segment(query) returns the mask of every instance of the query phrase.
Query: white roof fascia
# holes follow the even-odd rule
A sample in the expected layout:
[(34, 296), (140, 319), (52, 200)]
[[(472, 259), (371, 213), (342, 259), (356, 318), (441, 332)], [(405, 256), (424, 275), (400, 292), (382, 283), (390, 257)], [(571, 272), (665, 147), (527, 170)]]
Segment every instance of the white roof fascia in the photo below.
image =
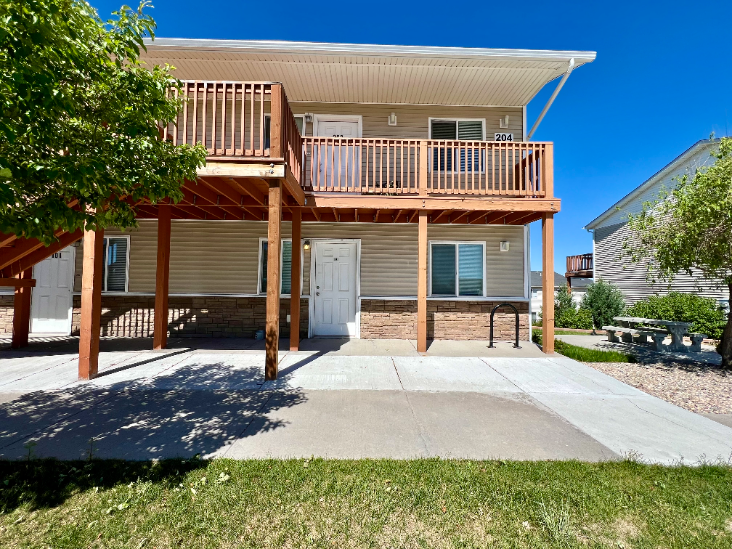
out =
[(671, 172), (675, 170), (690, 156), (696, 153), (700, 147), (707, 147), (713, 145), (720, 140), (703, 139), (696, 142), (667, 165), (653, 175), (639, 186), (619, 200), (612, 206), (585, 226), (584, 229), (590, 231), (599, 227), (606, 218), (635, 200), (639, 196), (643, 194), (646, 190)]
[(573, 57), (577, 66), (593, 61), (596, 57), (596, 51), (567, 51), (446, 47), (356, 44), (278, 41), (159, 38), (153, 40), (148, 38), (144, 40), (146, 46), (154, 48), (174, 47), (202, 51), (225, 50), (238, 50), (256, 52), (277, 52), (293, 54), (351, 55), (368, 57), (379, 56), (417, 58), (424, 57), (454, 59), (489, 58), (534, 61), (550, 61), (569, 62)]

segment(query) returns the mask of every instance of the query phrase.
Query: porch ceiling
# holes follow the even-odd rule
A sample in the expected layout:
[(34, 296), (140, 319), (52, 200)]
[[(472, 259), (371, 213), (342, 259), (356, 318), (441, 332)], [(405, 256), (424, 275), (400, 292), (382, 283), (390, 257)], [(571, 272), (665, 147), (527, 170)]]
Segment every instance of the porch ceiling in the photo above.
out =
[(528, 104), (542, 87), (565, 72), (570, 59), (575, 59), (575, 67), (593, 61), (596, 52), (423, 47), (269, 41), (192, 40), (159, 38), (147, 44), (147, 52), (141, 55), (146, 62), (157, 64), (168, 63), (176, 67), (175, 75), (180, 79), (209, 80), (275, 81), (284, 83), (290, 102), (323, 102), (487, 106), (522, 106)]

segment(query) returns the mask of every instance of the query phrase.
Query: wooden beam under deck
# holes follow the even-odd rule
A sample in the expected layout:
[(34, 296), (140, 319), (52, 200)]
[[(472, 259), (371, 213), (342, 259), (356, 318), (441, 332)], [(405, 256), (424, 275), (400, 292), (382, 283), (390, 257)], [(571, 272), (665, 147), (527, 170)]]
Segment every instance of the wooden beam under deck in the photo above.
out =
[(156, 284), (155, 291), (154, 336), (153, 349), (160, 350), (167, 348), (168, 318), (169, 276), (171, 227), (171, 206), (164, 205), (159, 208), (157, 244)]
[(272, 181), (269, 188), (269, 205), (267, 271), (266, 316), (265, 339), (265, 380), (277, 380), (278, 370), (279, 324), (280, 302), (280, 260), (281, 238), (282, 190), (282, 181)]
[(80, 379), (91, 379), (97, 376), (98, 364), (101, 314), (101, 294), (103, 259), (103, 230), (98, 231), (84, 231), (84, 244), (82, 282), (79, 354), (78, 371)]
[(554, 353), (554, 264), (554, 223), (553, 214), (547, 213), (543, 215), (542, 232), (542, 290), (543, 294), (542, 331), (542, 349), (544, 353), (550, 354)]
[(35, 285), (35, 281), (32, 277), (32, 267), (22, 272), (17, 278), (11, 279), (20, 283), (15, 285), (13, 315), (13, 323), (11, 348), (16, 349), (27, 346), (28, 344), (31, 310), (31, 288)]

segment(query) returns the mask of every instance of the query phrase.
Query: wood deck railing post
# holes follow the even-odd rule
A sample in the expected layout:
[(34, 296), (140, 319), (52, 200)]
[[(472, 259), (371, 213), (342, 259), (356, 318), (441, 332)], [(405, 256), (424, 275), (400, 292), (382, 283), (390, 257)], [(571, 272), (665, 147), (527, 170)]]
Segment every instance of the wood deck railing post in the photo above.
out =
[(291, 307), (290, 316), (290, 351), (299, 351), (300, 325), (300, 297), (301, 293), (300, 282), (301, 258), (302, 249), (301, 242), (301, 210), (294, 207), (292, 215), (292, 250), (291, 273), (291, 296), (290, 303)]
[[(31, 295), (32, 287), (16, 287), (14, 291), (13, 331), (12, 335), (11, 348), (16, 349), (28, 345), (30, 322), (31, 302)], [(22, 271), (18, 278), (23, 279), (32, 279), (32, 268)]]
[(283, 158), (285, 153), (284, 148), (283, 123), (284, 111), (284, 101), (282, 84), (271, 84), (271, 101), (270, 140), (270, 157), (275, 158)]
[(418, 180), (419, 190), (419, 194), (424, 196), (428, 194), (428, 149), (426, 141), (420, 141), (419, 148), (419, 175)]
[(265, 375), (265, 380), (276, 380), (278, 373), (279, 321), (280, 309), (280, 260), (281, 238), (282, 190), (282, 181), (278, 180), (269, 183), (269, 192), (267, 273), (266, 316), (265, 339), (266, 348)]
[(420, 209), (418, 224), (418, 309), (417, 336), (417, 348), (418, 352), (427, 352), (427, 265), (428, 241), (427, 237), (428, 221), (428, 212)]
[(79, 360), (78, 370), (80, 379), (91, 379), (97, 376), (98, 369), (98, 363), (100, 332), (101, 302), (103, 258), (103, 230), (91, 231), (85, 230), (83, 240), (83, 264), (82, 279)]
[(547, 143), (545, 147), (544, 172), (543, 173), (545, 194), (545, 198), (549, 199), (554, 197), (554, 176), (553, 169), (554, 161), (553, 154), (554, 148), (553, 143)]
[(154, 324), (154, 350), (166, 349), (167, 345), (168, 319), (169, 275), (170, 251), (171, 223), (171, 205), (159, 205), (158, 210), (158, 222), (156, 278)]
[(554, 353), (554, 250), (554, 213), (543, 213), (542, 230), (542, 241), (543, 247), (542, 254), (543, 258), (542, 271), (542, 297), (543, 301), (542, 322), (542, 345), (544, 353), (550, 354)]

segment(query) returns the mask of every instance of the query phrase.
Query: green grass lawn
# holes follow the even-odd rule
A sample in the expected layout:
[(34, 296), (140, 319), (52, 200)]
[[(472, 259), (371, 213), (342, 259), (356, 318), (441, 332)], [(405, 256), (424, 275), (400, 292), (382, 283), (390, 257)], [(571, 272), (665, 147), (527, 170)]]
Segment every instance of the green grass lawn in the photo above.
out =
[[(575, 360), (583, 362), (626, 362), (635, 363), (637, 360), (634, 355), (616, 351), (608, 351), (597, 349), (589, 349), (567, 343), (561, 340), (555, 339), (555, 352)], [(534, 331), (532, 335), (532, 340), (539, 345), (542, 345), (542, 333)], [(554, 332), (558, 335), (562, 334)]]
[(248, 547), (297, 548), (391, 547), (528, 548), (546, 547), (635, 549), (732, 548), (732, 468), (723, 465), (667, 468), (628, 461), (602, 463), (420, 460), (410, 461), (372, 460), (347, 461), (319, 460), (260, 461), (202, 460), (150, 462), (96, 461), (75, 463), (52, 461), (0, 462), (0, 547), (79, 548), (83, 547), (168, 548)]

